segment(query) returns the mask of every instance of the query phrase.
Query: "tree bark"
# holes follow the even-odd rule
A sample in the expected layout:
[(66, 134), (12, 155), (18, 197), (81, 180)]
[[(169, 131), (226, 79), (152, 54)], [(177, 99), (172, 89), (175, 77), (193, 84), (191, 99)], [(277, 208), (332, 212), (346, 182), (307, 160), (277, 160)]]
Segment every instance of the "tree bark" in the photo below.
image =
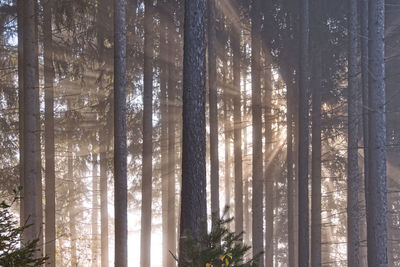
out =
[[(202, 0), (185, 0), (184, 32), (183, 82), (183, 130), (182, 134), (183, 138), (182, 143), (182, 181), (181, 204), (180, 239), (179, 245), (180, 257), (183, 259), (187, 258), (188, 252), (186, 249), (186, 236), (190, 235), (195, 238), (200, 238), (201, 234), (205, 233), (207, 221), (206, 198), (206, 125), (205, 121), (206, 69), (205, 14), (206, 2)], [(180, 267), (184, 267), (182, 263), (178, 263)]]
[(115, 200), (114, 204), (115, 214), (115, 267), (127, 267), (128, 252), (127, 251), (127, 164), (127, 150), (126, 127), (126, 49), (126, 45), (125, 0), (115, 0), (114, 3), (114, 174)]
[(24, 239), (26, 242), (34, 240), (38, 237), (37, 226), (38, 222), (36, 206), (37, 197), (36, 186), (37, 181), (36, 160), (36, 149), (37, 151), (36, 140), (35, 97), (35, 72), (37, 53), (35, 43), (35, 27), (37, 26), (35, 22), (35, 5), (36, 1), (32, 0), (28, 0), (23, 2), (23, 86), (24, 90), (23, 95), (23, 118), (24, 130), (23, 139), (23, 170), (24, 177), (23, 190), (24, 202), (23, 206), (24, 216), (24, 225), (34, 225), (24, 230)]
[(309, 66), (309, 8), (309, 0), (301, 0), (300, 13), (300, 58), (299, 81), (299, 119), (298, 164), (299, 180), (298, 184), (299, 226), (299, 240), (298, 249), (299, 253), (298, 257), (299, 263), (299, 267), (305, 267), (309, 266), (309, 213), (308, 188), (308, 165), (309, 143), (309, 107), (308, 103), (309, 99), (308, 91), (309, 81), (309, 76), (308, 72)]
[(215, 0), (207, 0), (208, 21), (208, 65), (209, 97), (209, 104), (210, 136), (210, 166), (211, 172), (210, 176), (211, 190), (211, 202), (212, 224), (213, 228), (215, 226), (215, 222), (219, 219), (219, 170), (218, 147), (218, 125), (217, 94), (217, 82), (216, 59), (216, 21)]
[(321, 228), (322, 224), (321, 217), (321, 141), (321, 120), (322, 76), (321, 69), (323, 65), (322, 60), (321, 44), (323, 31), (321, 23), (323, 23), (321, 1), (315, 1), (314, 9), (313, 24), (315, 30), (312, 33), (313, 65), (312, 96), (312, 151), (311, 160), (312, 164), (311, 177), (312, 181), (311, 212), (311, 267), (320, 267), (322, 263), (321, 254)]
[(368, 81), (369, 85), (369, 144), (368, 149), (369, 163), (367, 212), (368, 262), (368, 266), (387, 266), (387, 204), (386, 159), (386, 105), (385, 92), (384, 37), (384, 27), (385, 11), (384, 0), (374, 0), (369, 2), (369, 46), (368, 50), (369, 58), (369, 77)]
[(53, 85), (54, 79), (53, 54), (52, 31), (52, 0), (48, 0), (43, 3), (44, 23), (43, 27), (44, 39), (43, 47), (44, 51), (44, 62), (45, 108), (45, 200), (45, 232), (45, 253), (49, 258), (46, 262), (46, 266), (55, 267), (56, 261), (56, 236), (55, 215), (56, 211), (55, 202), (55, 157), (54, 124), (54, 90)]
[[(251, 49), (251, 68), (252, 90), (252, 120), (253, 134), (252, 138), (253, 144), (253, 161), (252, 165), (253, 181), (252, 211), (253, 215), (252, 228), (252, 238), (253, 256), (263, 251), (263, 199), (263, 179), (262, 146), (262, 126), (261, 93), (260, 74), (261, 64), (260, 60), (261, 54), (261, 40), (260, 36), (261, 32), (261, 21), (260, 4), (259, 0), (252, 0), (251, 13), (252, 18), (251, 35), (251, 40), (252, 44)], [(260, 267), (264, 266), (264, 256), (258, 256), (259, 264)]]
[(358, 33), (358, 19), (357, 0), (349, 0), (348, 31), (349, 38), (348, 63), (348, 163), (347, 198), (347, 245), (348, 267), (359, 267), (359, 223), (358, 190), (359, 186), (358, 153), (358, 129), (359, 125), (358, 114), (358, 99), (359, 95), (358, 80)]
[(153, 148), (152, 139), (152, 113), (153, 69), (153, 17), (153, 2), (150, 0), (145, 0), (145, 12), (144, 17), (145, 21), (144, 40), (144, 74), (143, 111), (143, 146), (142, 157), (143, 161), (142, 168), (142, 202), (141, 239), (141, 267), (150, 267), (151, 257), (150, 253), (151, 247), (152, 202), (152, 152)]

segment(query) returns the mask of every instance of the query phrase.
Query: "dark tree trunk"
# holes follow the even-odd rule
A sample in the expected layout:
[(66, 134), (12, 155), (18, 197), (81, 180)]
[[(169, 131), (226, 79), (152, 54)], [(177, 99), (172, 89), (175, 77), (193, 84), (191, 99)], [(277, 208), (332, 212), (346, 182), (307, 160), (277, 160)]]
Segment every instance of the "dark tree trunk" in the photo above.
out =
[(49, 258), (46, 262), (46, 266), (55, 267), (56, 261), (56, 248), (55, 203), (55, 152), (54, 129), (54, 90), (53, 85), (54, 79), (53, 54), (52, 31), (52, 0), (48, 0), (43, 4), (44, 22), (43, 28), (44, 36), (44, 41), (43, 45), (44, 53), (45, 105), (45, 196), (46, 200), (45, 205), (45, 242), (45, 253)]
[(127, 162), (126, 116), (126, 65), (126, 45), (125, 0), (115, 0), (114, 3), (114, 188), (115, 200), (114, 204), (115, 214), (115, 266), (122, 267), (127, 267), (127, 260), (128, 256), (127, 247)]
[(387, 204), (386, 159), (386, 118), (385, 114), (386, 108), (385, 90), (384, 39), (385, 0), (374, 0), (369, 2), (369, 33), (368, 37), (369, 43), (369, 69), (369, 106), (369, 144), (368, 148), (369, 172), (368, 178), (367, 225), (368, 251), (368, 266), (387, 266)]
[(349, 0), (348, 31), (349, 40), (348, 55), (348, 163), (347, 198), (347, 244), (348, 266), (351, 267), (359, 267), (359, 223), (358, 190), (359, 186), (358, 151), (358, 130), (359, 126), (358, 111), (358, 99), (359, 95), (358, 80), (358, 24), (358, 19), (357, 0)]
[(308, 104), (309, 98), (308, 92), (309, 80), (308, 67), (309, 57), (309, 0), (301, 0), (300, 13), (300, 50), (299, 89), (299, 120), (298, 159), (299, 185), (298, 189), (299, 221), (299, 256), (299, 267), (305, 267), (309, 266), (309, 234), (308, 183), (308, 165), (309, 143), (309, 108)]
[(152, 113), (153, 69), (153, 17), (153, 2), (150, 0), (145, 0), (145, 12), (144, 17), (145, 21), (144, 42), (144, 74), (143, 111), (143, 127), (142, 174), (142, 207), (141, 211), (142, 215), (141, 226), (141, 267), (150, 267), (151, 257), (150, 253), (151, 247), (152, 202), (152, 152), (153, 148), (152, 139)]
[[(253, 142), (253, 161), (252, 166), (253, 180), (252, 211), (253, 215), (252, 228), (252, 240), (253, 256), (263, 251), (263, 179), (262, 144), (262, 126), (261, 91), (260, 74), (261, 64), (260, 60), (261, 56), (261, 40), (260, 36), (261, 32), (261, 21), (260, 4), (259, 0), (252, 0), (251, 10), (252, 14), (251, 39), (252, 43), (251, 50), (251, 67), (252, 89), (252, 120), (253, 134), (252, 138)], [(260, 267), (264, 267), (264, 256), (258, 256)]]
[(35, 22), (35, 7), (36, 1), (31, 0), (23, 2), (23, 86), (24, 90), (23, 95), (23, 124), (24, 122), (23, 131), (23, 163), (24, 173), (23, 194), (24, 202), (23, 206), (24, 216), (24, 224), (28, 225), (32, 224), (34, 226), (27, 228), (24, 232), (24, 241), (30, 241), (38, 238), (37, 226), (38, 222), (36, 206), (37, 196), (36, 192), (37, 172), (36, 150), (37, 150), (36, 142), (35, 95), (35, 83), (36, 75), (35, 70), (37, 58), (37, 53), (35, 43), (35, 27), (37, 26)]
[(322, 76), (321, 69), (322, 65), (321, 43), (322, 39), (321, 36), (323, 33), (321, 23), (323, 23), (321, 1), (315, 1), (313, 18), (312, 47), (314, 60), (313, 61), (312, 97), (312, 157), (311, 161), (312, 165), (311, 176), (312, 189), (311, 204), (311, 267), (320, 267), (322, 263), (321, 260), (321, 228), (322, 224), (321, 217), (321, 141), (321, 106)]
[(210, 176), (211, 190), (211, 202), (212, 224), (214, 227), (214, 224), (219, 217), (219, 170), (218, 147), (218, 121), (217, 98), (217, 82), (216, 59), (216, 21), (215, 0), (207, 0), (208, 16), (208, 65), (209, 97), (209, 104), (210, 136), (210, 164), (211, 172)]
[[(207, 217), (206, 202), (206, 125), (205, 121), (206, 71), (205, 12), (205, 1), (201, 0), (185, 0), (184, 37), (183, 78), (183, 97), (182, 168), (181, 216), (180, 229), (179, 255), (183, 259), (187, 258), (188, 252), (186, 249), (186, 240), (185, 236), (190, 235), (198, 239), (206, 230)], [(185, 267), (180, 262), (179, 267)]]

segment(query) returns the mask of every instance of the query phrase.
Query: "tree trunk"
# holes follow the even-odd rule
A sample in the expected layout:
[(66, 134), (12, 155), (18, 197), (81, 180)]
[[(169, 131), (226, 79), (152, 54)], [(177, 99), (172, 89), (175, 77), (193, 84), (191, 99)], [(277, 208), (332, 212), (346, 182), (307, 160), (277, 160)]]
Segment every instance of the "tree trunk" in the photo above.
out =
[[(168, 235), (168, 249), (172, 254), (176, 255), (176, 229), (177, 227), (175, 218), (176, 216), (176, 210), (175, 206), (176, 200), (176, 194), (175, 190), (176, 184), (176, 132), (176, 118), (178, 115), (177, 109), (176, 88), (175, 65), (175, 51), (177, 45), (175, 40), (176, 36), (172, 34), (173, 30), (175, 27), (172, 14), (170, 16), (168, 27), (169, 31), (167, 36), (168, 40), (168, 53), (169, 57), (168, 74), (168, 143), (168, 171), (169, 175), (168, 180)], [(172, 256), (169, 254), (167, 267), (175, 267), (176, 263)]]
[(298, 189), (299, 213), (299, 242), (298, 246), (299, 250), (299, 267), (305, 267), (309, 266), (309, 235), (308, 184), (308, 165), (309, 143), (309, 118), (308, 97), (309, 76), (308, 71), (309, 51), (309, 0), (301, 0), (300, 14), (300, 52), (299, 87), (299, 128), (298, 159), (299, 185)]
[(215, 0), (207, 0), (208, 16), (208, 65), (209, 97), (209, 105), (210, 137), (210, 164), (211, 172), (210, 176), (211, 186), (211, 202), (212, 224), (214, 228), (215, 223), (219, 218), (219, 170), (218, 147), (218, 125), (217, 94), (217, 82), (216, 59), (216, 23)]
[(36, 142), (35, 97), (35, 72), (37, 53), (35, 44), (35, 29), (36, 25), (35, 20), (35, 5), (36, 1), (31, 0), (23, 2), (23, 86), (24, 90), (23, 95), (23, 124), (24, 122), (23, 131), (23, 166), (24, 170), (23, 196), (24, 202), (23, 206), (24, 216), (24, 225), (28, 225), (32, 224), (34, 226), (27, 228), (24, 232), (24, 239), (26, 242), (34, 240), (38, 237), (37, 228), (38, 221), (36, 207), (37, 198), (36, 193), (37, 174), (36, 169)]
[(98, 155), (96, 152), (92, 152), (92, 161), (93, 159), (92, 166), (92, 220), (91, 224), (92, 236), (92, 243), (91, 247), (92, 259), (92, 267), (97, 267), (98, 265), (98, 209), (99, 211), (98, 202), (98, 191), (99, 193), (98, 185), (99, 187), (98, 178)]
[(76, 241), (77, 237), (76, 232), (76, 217), (75, 205), (76, 191), (74, 178), (73, 157), (72, 137), (72, 133), (73, 129), (71, 117), (71, 111), (72, 107), (70, 98), (67, 101), (68, 118), (67, 137), (67, 170), (68, 192), (68, 198), (69, 202), (68, 209), (69, 220), (70, 240), (71, 258), (70, 263), (71, 261), (71, 266), (78, 266), (77, 256), (77, 252)]
[(151, 247), (152, 202), (152, 145), (152, 114), (153, 68), (153, 6), (152, 8), (153, 2), (150, 0), (145, 0), (145, 13), (144, 17), (145, 21), (144, 42), (144, 74), (143, 111), (143, 127), (142, 174), (142, 207), (141, 211), (142, 215), (141, 226), (141, 267), (150, 267), (151, 257), (150, 253)]
[(46, 261), (46, 266), (55, 267), (56, 261), (56, 236), (55, 215), (56, 211), (55, 206), (55, 152), (54, 129), (54, 90), (53, 86), (54, 78), (53, 55), (52, 32), (52, 0), (48, 0), (43, 4), (44, 22), (43, 29), (44, 37), (44, 41), (43, 45), (44, 53), (45, 105), (45, 200), (45, 232), (45, 255), (50, 258)]
[(347, 245), (348, 267), (359, 267), (359, 223), (358, 190), (359, 186), (358, 153), (358, 129), (359, 125), (358, 116), (358, 99), (359, 95), (358, 80), (358, 33), (358, 19), (357, 0), (349, 0), (348, 31), (349, 35), (348, 66), (348, 160), (347, 195)]
[[(206, 202), (206, 125), (205, 121), (206, 71), (205, 12), (205, 1), (199, 0), (185, 0), (184, 34), (183, 81), (183, 101), (182, 164), (182, 181), (181, 204), (181, 212), (179, 254), (182, 259), (186, 258), (189, 252), (186, 249), (186, 240), (185, 236), (190, 235), (198, 239), (206, 230), (207, 217)], [(182, 263), (178, 263), (180, 267), (184, 267)]]
[(115, 200), (114, 204), (115, 214), (115, 266), (122, 267), (127, 267), (127, 260), (128, 256), (127, 251), (127, 162), (127, 150), (126, 127), (126, 93), (125, 89), (126, 83), (126, 45), (125, 0), (115, 0), (114, 3), (114, 174)]
[[(106, 144), (110, 138), (106, 138), (109, 134), (110, 128), (107, 131), (99, 130), (99, 139), (100, 161), (100, 223), (101, 241), (100, 239), (101, 247), (101, 267), (109, 267), (108, 232), (108, 209), (107, 164), (107, 157)], [(97, 34), (98, 56), (99, 72), (100, 70), (101, 76), (104, 71), (104, 27), (103, 20), (106, 16), (105, 12), (106, 8), (105, 0), (99, 0), (97, 15)], [(104, 95), (99, 98), (100, 114), (101, 118), (106, 118), (105, 110), (106, 108), (106, 101)], [(99, 90), (104, 91), (101, 78), (99, 80)]]
[(374, 0), (369, 2), (369, 33), (368, 37), (369, 43), (369, 69), (369, 106), (369, 144), (368, 149), (369, 163), (367, 212), (368, 260), (368, 266), (387, 266), (387, 221), (386, 217), (387, 213), (387, 198), (386, 193), (387, 189), (386, 182), (386, 118), (385, 113), (386, 109), (385, 90), (384, 41), (384, 23), (385, 13), (384, 0)]
[[(223, 107), (224, 129), (224, 144), (225, 150), (224, 148), (225, 156), (224, 168), (225, 176), (225, 205), (230, 207), (231, 193), (231, 180), (230, 157), (230, 140), (229, 142), (230, 136), (230, 118), (228, 112), (229, 99), (228, 92), (229, 89), (227, 85), (227, 62), (226, 58), (225, 41), (224, 46), (222, 53), (221, 58), (223, 62), (222, 73), (222, 77), (223, 99)], [(230, 218), (230, 210), (228, 210), (227, 217)]]
[(265, 223), (266, 221), (265, 230), (265, 266), (273, 266), (273, 254), (274, 216), (274, 176), (275, 174), (273, 164), (275, 160), (272, 146), (273, 142), (272, 131), (272, 122), (273, 118), (272, 111), (272, 90), (271, 57), (269, 50), (265, 47), (264, 51), (265, 57), (265, 86), (264, 90), (265, 98), (265, 112), (264, 116), (265, 120), (265, 141), (264, 172), (265, 201)]
[(241, 36), (240, 29), (233, 23), (233, 31), (231, 43), (232, 43), (233, 71), (233, 89), (234, 93), (233, 98), (234, 114), (234, 161), (235, 183), (235, 232), (239, 233), (243, 232), (243, 173), (242, 150), (242, 136), (241, 132), (243, 127), (242, 125), (241, 106), (240, 67), (241, 54), (240, 47)]
[(161, 181), (162, 187), (161, 191), (162, 197), (162, 250), (162, 266), (167, 267), (168, 265), (168, 258), (170, 257), (168, 245), (168, 185), (169, 181), (168, 166), (168, 121), (167, 96), (168, 64), (171, 64), (168, 60), (167, 33), (168, 33), (167, 20), (167, 14), (162, 12), (167, 10), (167, 5), (165, 1), (159, 3), (160, 14), (159, 12), (160, 20), (160, 68), (160, 106), (161, 128), (160, 142), (161, 156)]
[[(253, 215), (252, 228), (252, 238), (253, 256), (263, 251), (263, 189), (262, 136), (262, 126), (261, 93), (260, 74), (261, 64), (260, 60), (261, 54), (261, 41), (260, 37), (261, 31), (261, 21), (260, 4), (259, 0), (252, 0), (251, 12), (252, 12), (251, 40), (252, 44), (251, 49), (251, 68), (252, 90), (252, 120), (253, 134), (252, 138), (253, 148), (253, 161), (252, 166), (253, 180), (252, 211)], [(264, 257), (259, 255), (258, 254), (259, 264), (260, 267), (264, 267)]]
[(311, 161), (312, 165), (311, 176), (312, 181), (311, 212), (311, 267), (320, 267), (322, 263), (321, 254), (321, 228), (322, 224), (321, 217), (321, 141), (321, 106), (322, 76), (321, 69), (323, 65), (322, 62), (321, 43), (322, 39), (321, 36), (323, 33), (321, 23), (323, 23), (321, 1), (316, 1), (314, 8), (313, 25), (315, 30), (312, 33), (313, 65), (312, 94), (312, 157)]

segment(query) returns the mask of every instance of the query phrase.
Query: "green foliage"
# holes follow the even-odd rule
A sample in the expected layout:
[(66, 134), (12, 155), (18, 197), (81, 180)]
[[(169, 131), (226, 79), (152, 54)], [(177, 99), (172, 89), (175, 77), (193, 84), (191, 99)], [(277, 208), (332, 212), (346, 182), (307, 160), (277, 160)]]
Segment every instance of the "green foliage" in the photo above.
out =
[(234, 218), (224, 219), (228, 209), (227, 207), (221, 219), (217, 219), (213, 228), (210, 233), (203, 234), (200, 239), (193, 238), (188, 235), (184, 245), (187, 256), (186, 258), (178, 258), (174, 256), (177, 261), (183, 266), (200, 267), (257, 267), (258, 265), (257, 260), (262, 254), (255, 255), (253, 259), (248, 259), (249, 257), (251, 247), (244, 244), (243, 241), (243, 233), (235, 234), (228, 229), (228, 225)]
[[(9, 267), (14, 267), (16, 266), (21, 267), (42, 266), (47, 258), (44, 257), (40, 257), (38, 246), (39, 239), (36, 239), (25, 244), (22, 239), (23, 231), (32, 225), (19, 226), (11, 210), (11, 206), (4, 201), (0, 203), (0, 266)], [(15, 197), (13, 203), (19, 198)], [(15, 189), (13, 193), (16, 193)]]

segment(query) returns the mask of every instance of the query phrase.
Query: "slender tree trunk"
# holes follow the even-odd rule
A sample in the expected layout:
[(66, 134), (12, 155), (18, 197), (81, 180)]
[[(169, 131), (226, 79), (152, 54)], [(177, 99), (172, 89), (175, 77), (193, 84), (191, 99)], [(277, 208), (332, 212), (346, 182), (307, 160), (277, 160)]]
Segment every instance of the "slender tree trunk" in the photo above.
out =
[(114, 3), (114, 172), (115, 200), (114, 204), (115, 214), (115, 267), (127, 267), (127, 260), (128, 256), (127, 247), (127, 162), (126, 116), (126, 45), (125, 0), (115, 0)]
[[(18, 99), (19, 133), (19, 161), (20, 186), (24, 186), (24, 161), (23, 163), (24, 155), (24, 148), (23, 144), (24, 138), (24, 105), (23, 101), (24, 99), (23, 68), (23, 25), (24, 17), (23, 0), (17, 0), (17, 14), (18, 36), (18, 87)], [(24, 203), (23, 198), (20, 202), (20, 226), (23, 226), (25, 222), (24, 215)], [(21, 193), (23, 194), (23, 190)]]
[(264, 49), (265, 59), (265, 86), (264, 90), (265, 98), (264, 102), (265, 108), (265, 112), (264, 116), (265, 120), (265, 141), (264, 172), (265, 201), (265, 250), (265, 266), (273, 266), (273, 247), (274, 243), (273, 239), (274, 231), (274, 176), (275, 174), (273, 164), (274, 159), (272, 146), (273, 142), (272, 131), (272, 90), (273, 90), (272, 86), (271, 61), (271, 57), (267, 48)]
[[(175, 191), (176, 183), (176, 118), (178, 115), (177, 109), (176, 90), (175, 63), (175, 53), (176, 46), (175, 37), (172, 33), (175, 28), (172, 14), (170, 14), (170, 18), (168, 22), (168, 53), (169, 57), (168, 74), (168, 143), (168, 175), (169, 173), (168, 182), (168, 225), (168, 234), (167, 241), (168, 249), (172, 254), (176, 255), (176, 229), (177, 227), (175, 218), (176, 216), (176, 193)], [(174, 259), (169, 254), (167, 267), (175, 267), (176, 263)]]
[(23, 206), (24, 216), (24, 225), (28, 225), (32, 224), (34, 226), (27, 228), (24, 232), (24, 241), (32, 241), (38, 237), (37, 227), (38, 221), (36, 207), (37, 198), (36, 193), (37, 174), (36, 167), (37, 167), (36, 160), (36, 137), (35, 100), (35, 71), (37, 54), (35, 43), (35, 27), (37, 26), (35, 22), (35, 5), (36, 1), (32, 0), (28, 0), (23, 2), (23, 86), (24, 90), (23, 95), (23, 119), (23, 132), (23, 163), (24, 173), (23, 194), (24, 202)]
[[(206, 6), (206, 2), (202, 0), (185, 0), (184, 37), (183, 78), (183, 101), (182, 164), (182, 180), (180, 230), (179, 254), (182, 259), (186, 258), (188, 254), (186, 243), (186, 236), (190, 235), (198, 239), (206, 230), (207, 217), (206, 202), (206, 125), (205, 121), (206, 71), (205, 13)], [(179, 263), (179, 267), (185, 267), (183, 263)]]
[[(40, 102), (40, 97), (39, 74), (39, 62), (38, 55), (35, 58), (35, 99), (34, 108), (36, 124), (35, 135), (35, 145), (36, 149), (35, 151), (36, 185), (36, 200), (35, 204), (36, 206), (37, 224), (36, 224), (38, 236), (36, 237), (39, 239), (38, 246), (40, 250), (37, 254), (41, 256), (43, 255), (43, 250), (44, 246), (43, 239), (43, 202), (42, 193), (43, 189), (42, 182), (42, 171), (41, 148), (41, 125)], [(39, 5), (36, 0), (34, 10), (35, 22), (35, 40), (34, 44), (35, 48), (35, 54), (39, 55)]]
[(92, 243), (91, 247), (92, 259), (92, 267), (97, 267), (98, 265), (98, 234), (99, 236), (98, 229), (98, 214), (99, 210), (98, 203), (98, 196), (99, 188), (98, 190), (99, 185), (98, 180), (98, 155), (96, 152), (92, 152), (93, 161), (92, 164), (92, 220), (91, 224), (92, 230)]
[(308, 71), (309, 51), (309, 0), (301, 0), (300, 15), (300, 52), (299, 87), (299, 141), (298, 146), (299, 152), (298, 156), (299, 186), (298, 192), (299, 210), (299, 267), (305, 267), (309, 266), (309, 235), (308, 184), (308, 164), (309, 142), (309, 132), (308, 97), (309, 76)]
[(351, 267), (359, 267), (359, 223), (358, 190), (359, 186), (358, 153), (358, 130), (359, 126), (358, 115), (358, 99), (359, 95), (358, 80), (358, 33), (358, 19), (357, 0), (349, 0), (348, 31), (349, 35), (348, 66), (348, 158), (347, 203), (347, 244), (348, 266)]
[(312, 181), (311, 212), (311, 267), (320, 267), (322, 263), (321, 254), (321, 228), (322, 224), (321, 217), (321, 106), (322, 76), (321, 69), (322, 65), (321, 40), (322, 40), (321, 36), (323, 33), (321, 24), (323, 20), (322, 14), (321, 1), (316, 1), (314, 7), (313, 25), (314, 30), (312, 33), (313, 65), (312, 96), (312, 157), (311, 161), (312, 165), (311, 176)]
[[(252, 124), (253, 130), (252, 134), (253, 146), (253, 164), (252, 162), (253, 184), (252, 211), (253, 215), (252, 230), (252, 238), (253, 256), (263, 251), (263, 191), (262, 146), (262, 126), (261, 93), (260, 74), (261, 64), (260, 60), (261, 54), (261, 41), (260, 37), (261, 29), (261, 21), (260, 4), (259, 0), (252, 0), (252, 4), (251, 8), (252, 16), (251, 41), (252, 41), (251, 52), (251, 65), (252, 87)], [(264, 267), (264, 256), (258, 256), (260, 267)]]
[(294, 254), (295, 256), (294, 231), (294, 196), (293, 192), (295, 187), (294, 181), (293, 158), (293, 111), (292, 111), (294, 99), (293, 100), (294, 90), (293, 81), (288, 79), (287, 84), (287, 191), (288, 213), (288, 266), (295, 266)]
[[(108, 131), (112, 131), (109, 129), (105, 131), (99, 129), (100, 166), (100, 223), (101, 241), (100, 239), (101, 247), (101, 267), (109, 267), (109, 256), (108, 233), (108, 210), (107, 165), (107, 161), (106, 142), (107, 144), (106, 136), (109, 135)], [(99, 70), (101, 74), (104, 72), (104, 27), (103, 20), (106, 16), (105, 12), (106, 10), (105, 0), (99, 0), (97, 15), (97, 32), (98, 58)], [(106, 108), (106, 104), (105, 97), (103, 96), (99, 98), (100, 108), (100, 112), (101, 118), (106, 118), (105, 110)], [(99, 79), (99, 90), (102, 91), (104, 90), (101, 79)]]
[(369, 64), (369, 78), (368, 82), (369, 86), (369, 144), (368, 148), (369, 164), (368, 187), (367, 215), (368, 257), (368, 266), (387, 266), (387, 204), (386, 159), (386, 118), (385, 114), (386, 108), (385, 90), (384, 39), (385, 0), (373, 0), (369, 2)]
[(43, 27), (44, 37), (44, 68), (45, 90), (45, 171), (45, 196), (46, 200), (45, 207), (45, 242), (45, 253), (49, 258), (46, 262), (46, 266), (55, 267), (56, 261), (56, 248), (55, 205), (55, 152), (54, 129), (54, 90), (53, 86), (54, 78), (53, 55), (52, 32), (52, 0), (48, 0), (43, 3), (44, 23)]
[(143, 116), (143, 153), (142, 157), (143, 161), (142, 168), (142, 202), (141, 239), (141, 267), (150, 267), (151, 257), (150, 253), (151, 245), (152, 203), (152, 152), (153, 148), (152, 139), (152, 107), (153, 61), (153, 6), (152, 8), (153, 2), (150, 0), (145, 0), (145, 15), (144, 50), (144, 71)]
[[(369, 130), (368, 111), (368, 107), (369, 103), (368, 98), (369, 91), (368, 84), (368, 21), (368, 0), (360, 0), (360, 29), (361, 33), (360, 37), (361, 59), (361, 84), (362, 106), (362, 120), (363, 142), (363, 148), (364, 164), (363, 168), (364, 180), (364, 190), (365, 206), (368, 207), (367, 200), (368, 202), (368, 185), (369, 163), (368, 157), (369, 137), (368, 128)], [(367, 249), (363, 248), (363, 252), (361, 253), (362, 265), (365, 266), (367, 261)], [(361, 232), (362, 232), (362, 239), (366, 238), (366, 225), (363, 224)], [(367, 220), (365, 216), (365, 223)]]
[(100, 217), (101, 223), (100, 221), (101, 227), (100, 225), (101, 233), (101, 267), (109, 267), (109, 262), (108, 227), (108, 192), (107, 183), (108, 185), (107, 176), (107, 155), (105, 143), (106, 143), (105, 134), (100, 129), (99, 133), (100, 151), (100, 208)]
[[(231, 193), (231, 180), (230, 157), (230, 140), (229, 142), (230, 136), (230, 118), (228, 112), (229, 98), (228, 94), (227, 77), (227, 64), (225, 46), (221, 56), (223, 63), (222, 71), (223, 103), (223, 107), (224, 129), (225, 160), (224, 164), (225, 178), (225, 205), (230, 207)], [(230, 217), (230, 211), (228, 210), (227, 217)]]
[(233, 98), (234, 114), (234, 161), (235, 183), (235, 232), (239, 233), (243, 232), (243, 173), (242, 150), (242, 128), (241, 103), (240, 70), (240, 63), (241, 57), (240, 44), (241, 38), (240, 34), (240, 29), (233, 24), (233, 31), (231, 43), (232, 43), (233, 69), (233, 89), (234, 93)]
[(77, 237), (76, 230), (76, 214), (75, 205), (76, 191), (74, 177), (73, 155), (72, 136), (73, 126), (72, 128), (71, 111), (72, 107), (70, 98), (67, 101), (68, 118), (67, 143), (67, 171), (68, 191), (68, 195), (69, 203), (68, 207), (70, 238), (71, 260), (70, 258), (71, 266), (78, 266), (77, 256), (77, 252), (76, 241)]
[(160, 13), (160, 56), (160, 105), (161, 127), (160, 143), (161, 153), (161, 176), (162, 190), (161, 189), (162, 198), (162, 266), (167, 267), (168, 265), (168, 258), (170, 257), (168, 245), (168, 185), (169, 181), (168, 166), (168, 121), (167, 96), (168, 64), (171, 64), (168, 60), (167, 33), (168, 33), (167, 20), (167, 14), (162, 13), (167, 10), (167, 5), (164, 1), (159, 3)]
[(213, 217), (212, 223), (213, 227), (215, 223), (219, 218), (219, 170), (218, 147), (218, 121), (217, 98), (217, 82), (216, 59), (216, 23), (215, 0), (207, 0), (208, 16), (208, 65), (209, 97), (209, 104), (210, 136), (210, 161), (211, 173), (210, 177), (211, 185), (211, 212)]

